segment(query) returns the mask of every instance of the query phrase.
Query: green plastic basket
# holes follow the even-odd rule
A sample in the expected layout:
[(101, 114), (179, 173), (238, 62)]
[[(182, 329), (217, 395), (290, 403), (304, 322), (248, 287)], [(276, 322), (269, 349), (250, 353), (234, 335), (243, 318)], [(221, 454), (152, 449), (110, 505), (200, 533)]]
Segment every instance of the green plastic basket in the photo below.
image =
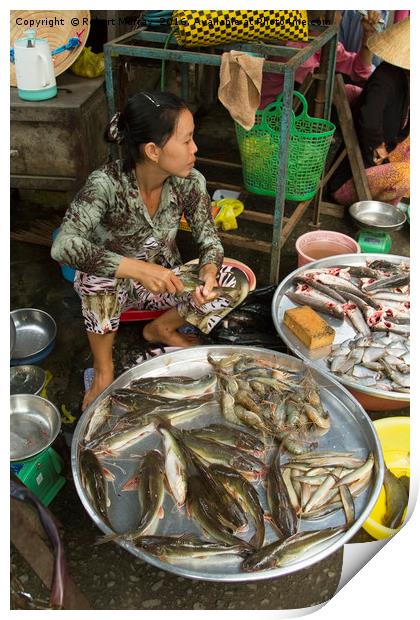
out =
[[(311, 117), (307, 113), (307, 103), (305, 97), (295, 90), (294, 94), (302, 103), (302, 112), (297, 116), (291, 111), (291, 121), (285, 196), (287, 200), (307, 200), (313, 197), (316, 193), (332, 138), (336, 128), (334, 124), (327, 120)], [(283, 107), (283, 93), (275, 101), (256, 113), (255, 123), (252, 129), (247, 132), (241, 125), (234, 123), (241, 157), (245, 189), (253, 193), (270, 196), (276, 196), (280, 138), (280, 130)]]

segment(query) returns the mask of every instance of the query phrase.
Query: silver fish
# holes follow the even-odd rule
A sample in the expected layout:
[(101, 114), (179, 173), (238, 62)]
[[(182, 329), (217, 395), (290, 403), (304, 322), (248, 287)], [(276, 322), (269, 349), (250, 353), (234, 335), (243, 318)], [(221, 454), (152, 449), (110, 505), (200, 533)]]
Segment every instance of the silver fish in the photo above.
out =
[(254, 521), (256, 530), (255, 534), (249, 542), (253, 546), (259, 548), (263, 545), (265, 533), (264, 520), (264, 512), (259, 501), (258, 494), (253, 485), (236, 471), (223, 465), (217, 464), (210, 465), (210, 473), (217, 478), (229, 492), (240, 504), (245, 514), (250, 514)]
[(218, 518), (218, 508), (209, 498), (206, 492), (201, 479), (198, 475), (192, 475), (188, 481), (187, 508), (187, 514), (191, 517), (213, 538), (225, 544), (235, 547), (240, 544), (245, 548), (251, 548), (250, 544), (233, 535), (229, 529)]
[(111, 406), (111, 398), (109, 394), (95, 409), (88, 423), (86, 432), (83, 440), (84, 443), (88, 443), (98, 434), (99, 430), (103, 428), (104, 424), (110, 419), (112, 415)]
[(185, 459), (183, 453), (178, 444), (175, 438), (168, 428), (162, 425), (158, 425), (158, 429), (163, 438), (165, 453), (165, 467), (166, 477), (169, 487), (177, 505), (180, 507), (185, 504), (187, 493), (187, 476)]
[(383, 363), (386, 373), (391, 380), (399, 386), (406, 388), (410, 388), (410, 375), (399, 372), (391, 368), (391, 367), (383, 358)]
[(398, 274), (387, 278), (383, 278), (369, 284), (363, 285), (363, 290), (369, 293), (382, 288), (390, 289), (399, 287), (408, 284), (410, 280), (410, 274)]
[(380, 375), (377, 371), (373, 370), (361, 365), (355, 365), (352, 372), (352, 375), (357, 378), (364, 378), (369, 377), (373, 378), (377, 381), (380, 377)]
[(108, 497), (107, 486), (103, 470), (95, 454), (90, 449), (82, 449), (79, 458), (79, 464), (82, 486), (89, 497), (93, 505), (96, 512), (110, 529), (112, 529), (108, 516), (107, 511), (109, 501)]
[(309, 294), (306, 294), (288, 291), (286, 295), (292, 301), (300, 305), (307, 305), (320, 312), (326, 313), (341, 319), (344, 318), (344, 313), (340, 305), (335, 300), (328, 301), (327, 297), (323, 299), (313, 297)]
[(346, 300), (342, 295), (332, 288), (328, 286), (322, 284), (313, 279), (298, 276), (293, 279), (293, 282), (300, 284), (304, 284), (309, 285), (324, 294), (340, 302), (340, 303), (344, 303)]
[(335, 486), (338, 487), (342, 485), (348, 485), (354, 482), (367, 475), (371, 476), (370, 475), (374, 465), (374, 458), (373, 453), (370, 453), (367, 459), (363, 465), (352, 471), (336, 482)]
[(371, 295), (373, 299), (379, 302), (384, 301), (394, 301), (403, 303), (409, 300), (409, 296), (407, 294), (386, 290), (385, 291), (377, 292)]
[(134, 541), (139, 537), (148, 533), (153, 533), (156, 527), (158, 518), (163, 518), (164, 483), (165, 471), (163, 454), (156, 450), (152, 450), (145, 455), (141, 460), (137, 475), (123, 486), (125, 491), (138, 481), (138, 485), (137, 489), (141, 515), (139, 524), (135, 530), (120, 534), (115, 533), (102, 537), (98, 542), (99, 545), (114, 540), (121, 540)]
[(221, 555), (244, 555), (246, 552), (242, 541), (234, 546), (230, 544), (203, 540), (191, 535), (182, 534), (174, 536), (156, 536), (152, 535), (139, 537), (135, 541), (135, 546), (140, 549), (155, 556), (164, 561), (178, 561), (186, 559), (195, 558), (203, 559)]
[(265, 449), (265, 444), (259, 439), (252, 434), (244, 431), (242, 429), (220, 424), (212, 424), (208, 426), (196, 429), (192, 429), (189, 433), (195, 436), (206, 439), (210, 439), (233, 446), (241, 450), (253, 453), (263, 453)]
[(360, 290), (354, 291), (350, 291), (338, 285), (336, 290), (338, 290), (351, 301), (356, 304), (360, 308), (364, 310), (367, 308), (372, 308), (376, 309), (380, 307), (380, 303), (376, 300)]
[(312, 510), (320, 505), (327, 494), (332, 488), (336, 481), (336, 476), (329, 474), (311, 497), (306, 505), (303, 509), (304, 512), (308, 512)]
[(354, 304), (344, 304), (343, 308), (346, 315), (350, 320), (358, 332), (366, 336), (370, 336), (370, 329), (363, 316), (359, 308)]
[(377, 331), (387, 331), (402, 335), (409, 336), (410, 334), (410, 325), (404, 324), (400, 324), (394, 323), (386, 319), (381, 318), (379, 322), (372, 326), (372, 330)]
[(182, 399), (200, 396), (210, 392), (214, 392), (217, 382), (217, 378), (213, 372), (197, 379), (191, 379), (185, 380), (181, 383), (166, 380), (166, 377), (162, 377), (159, 383), (149, 385), (146, 380), (140, 379), (131, 382), (130, 387), (139, 391), (154, 395), (163, 396), (167, 398)]
[(383, 348), (381, 347), (377, 347), (371, 346), (373, 347), (367, 347), (363, 352), (363, 357), (362, 359), (363, 363), (370, 362), (376, 362), (383, 354)]
[(267, 478), (267, 499), (273, 521), (278, 531), (284, 536), (290, 536), (296, 533), (298, 525), (296, 512), (290, 500), (287, 487), (284, 481), (280, 467), (280, 451), (274, 458), (269, 472)]
[(350, 491), (348, 485), (341, 485), (340, 488), (340, 495), (344, 510), (347, 525), (349, 526), (353, 524), (355, 520), (355, 508), (353, 499)]
[(270, 544), (255, 552), (247, 557), (242, 564), (242, 569), (247, 572), (253, 572), (259, 570), (266, 570), (287, 565), (293, 563), (310, 550), (319, 545), (328, 541), (344, 531), (344, 527), (335, 527), (317, 531), (303, 532), (294, 535), (285, 540), (281, 539)]
[(256, 480), (265, 476), (268, 467), (261, 461), (249, 454), (228, 446), (212, 441), (202, 439), (185, 434), (184, 441), (187, 446), (205, 460), (210, 463), (215, 463), (227, 465), (238, 471), (248, 479)]
[(313, 270), (306, 270), (303, 274), (304, 277), (308, 277), (310, 279), (314, 279), (321, 283), (331, 287), (338, 291), (337, 287), (347, 290), (356, 294), (359, 292), (359, 288), (348, 279), (331, 273), (321, 272), (323, 271)]

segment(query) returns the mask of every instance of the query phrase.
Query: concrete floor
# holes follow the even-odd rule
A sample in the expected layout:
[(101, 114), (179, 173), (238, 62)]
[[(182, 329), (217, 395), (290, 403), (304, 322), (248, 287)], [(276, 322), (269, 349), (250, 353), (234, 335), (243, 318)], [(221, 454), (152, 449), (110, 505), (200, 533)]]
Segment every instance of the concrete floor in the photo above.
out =
[[(82, 506), (74, 487), (68, 463), (72, 434), (80, 414), (80, 405), (83, 392), (83, 370), (91, 365), (91, 358), (80, 314), (79, 301), (70, 284), (61, 277), (59, 267), (50, 257), (48, 248), (19, 242), (11, 242), (11, 308), (32, 307), (47, 310), (57, 321), (58, 333), (55, 349), (40, 366), (51, 371), (53, 378), (48, 388), (49, 399), (61, 408), (62, 404), (77, 420), (71, 424), (62, 422), (62, 440), (56, 448), (67, 461), (64, 472), (68, 482), (49, 506), (62, 525), (65, 551), (70, 573), (90, 602), (92, 609), (229, 609), (289, 609), (306, 607), (327, 601), (332, 597), (340, 580), (342, 561), (342, 550), (306, 570), (278, 579), (246, 584), (229, 584), (202, 582), (178, 577), (158, 569), (132, 556), (115, 544), (93, 546), (100, 533)], [(133, 364), (141, 349), (141, 324), (123, 324), (120, 331), (115, 352), (118, 375)], [(12, 229), (24, 228), (37, 218), (45, 220), (55, 212), (53, 206), (39, 208), (14, 196), (12, 202)], [(37, 597), (47, 599), (49, 595), (41, 582), (12, 546), (11, 558), (13, 575), (18, 576), (26, 591)], [(247, 262), (256, 273), (258, 287), (267, 283), (269, 268), (268, 255), (225, 247), (225, 255)], [(296, 267), (295, 239), (310, 228), (310, 211), (297, 227), (283, 250), (280, 274), (281, 279)], [(349, 220), (323, 216), (320, 227), (354, 235), (355, 231)], [(409, 256), (409, 226), (394, 234), (392, 253)], [(196, 255), (187, 232), (182, 233), (179, 245), (185, 261)], [(240, 231), (270, 239), (270, 230), (260, 232), (240, 221)], [(355, 543), (371, 539), (362, 529), (355, 538)], [(217, 154), (217, 134), (209, 155)], [(265, 205), (265, 200), (258, 200), (257, 209)], [(206, 132), (204, 122), (199, 132)], [(384, 417), (386, 412), (371, 417)]]

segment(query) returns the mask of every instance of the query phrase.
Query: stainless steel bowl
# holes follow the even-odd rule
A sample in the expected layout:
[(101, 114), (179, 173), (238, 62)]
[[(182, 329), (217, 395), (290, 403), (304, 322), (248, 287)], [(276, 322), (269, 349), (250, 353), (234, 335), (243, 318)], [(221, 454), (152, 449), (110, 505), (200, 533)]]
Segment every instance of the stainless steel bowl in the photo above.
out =
[(10, 461), (20, 461), (32, 457), (50, 446), (57, 436), (61, 427), (60, 413), (53, 403), (37, 395), (27, 394), (20, 394), (10, 396)]
[(39, 394), (42, 390), (45, 384), (46, 378), (46, 371), (39, 367), (34, 365), (22, 365), (18, 366), (10, 367), (10, 395), (21, 394)]
[(13, 356), (16, 340), (16, 330), (14, 322), (12, 316), (10, 316), (10, 358), (14, 357)]
[[(337, 266), (348, 266), (365, 265), (367, 259), (373, 260), (380, 259), (386, 260), (397, 264), (403, 262), (410, 264), (410, 258), (396, 255), (384, 254), (360, 253), (362, 254), (351, 254), (328, 257), (303, 266), (290, 273), (279, 285), (273, 297), (272, 308), (272, 316), (277, 332), (290, 350), (301, 359), (311, 362), (320, 370), (327, 373), (343, 384), (350, 390), (354, 390), (357, 398), (366, 409), (374, 411), (397, 409), (410, 406), (410, 393), (389, 392), (351, 382), (344, 376), (340, 376), (330, 372), (327, 360), (331, 347), (324, 347), (319, 349), (309, 350), (283, 323), (284, 312), (288, 309), (296, 306), (285, 294), (293, 287), (293, 280), (308, 268), (312, 269), (325, 268)], [(356, 334), (354, 327), (347, 318), (343, 321), (328, 315), (322, 316), (335, 331), (335, 337), (334, 344), (338, 344), (348, 339), (354, 338)]]
[(23, 308), (11, 312), (11, 316), (13, 320), (16, 330), (16, 340), (13, 355), (13, 359), (22, 361), (40, 353), (52, 344), (56, 338), (57, 328), (54, 319), (46, 312), (41, 310), (30, 308)]
[(391, 232), (396, 231), (402, 228), (406, 220), (406, 215), (398, 208), (390, 204), (378, 201), (369, 200), (367, 201), (360, 201), (355, 203), (350, 206), (349, 211), (350, 215), (359, 227), (376, 231)]
[[(165, 354), (142, 363), (128, 370), (120, 376), (93, 401), (80, 418), (73, 435), (71, 460), (75, 486), (82, 503), (95, 524), (106, 534), (110, 533), (110, 529), (98, 512), (82, 481), (80, 457), (86, 431), (97, 409), (113, 390), (129, 386), (130, 381), (143, 377), (181, 375), (198, 377), (211, 371), (208, 354), (216, 358), (238, 353), (257, 357), (270, 363), (276, 361), (286, 368), (300, 371), (304, 368), (310, 368), (313, 377), (320, 387), (321, 398), (325, 408), (330, 414), (332, 422), (330, 431), (317, 439), (319, 450), (348, 450), (364, 458), (372, 451), (376, 461), (370, 486), (355, 499), (355, 522), (342, 534), (326, 546), (306, 553), (294, 563), (286, 566), (252, 573), (243, 572), (240, 566), (241, 560), (236, 556), (218, 556), (212, 559), (192, 558), (169, 562), (154, 556), (135, 546), (132, 542), (121, 539), (116, 541), (123, 548), (137, 557), (157, 567), (182, 576), (212, 581), (235, 582), (244, 582), (278, 577), (305, 568), (328, 556), (350, 540), (360, 528), (374, 507), (382, 487), (384, 465), (380, 443), (371, 421), (359, 403), (333, 378), (294, 357), (269, 350), (255, 347), (223, 346), (214, 345), (188, 348)], [(107, 462), (114, 479), (113, 485), (108, 485), (109, 499), (108, 517), (115, 531), (124, 532), (130, 531), (138, 525), (138, 504), (137, 493), (119, 492), (123, 485), (136, 474), (138, 463), (133, 454), (140, 457), (151, 449), (161, 449), (161, 438), (157, 432), (144, 438), (134, 446), (129, 446)], [(186, 514), (185, 509), (175, 511), (172, 498), (166, 493), (163, 507), (166, 518), (159, 520), (155, 534), (160, 535), (174, 535), (180, 532), (198, 533), (197, 527)], [(226, 423), (221, 413), (217, 398), (206, 410), (192, 416), (189, 420), (180, 421), (175, 425), (187, 429), (205, 426), (212, 423)], [(300, 531), (343, 525), (344, 518), (341, 512), (329, 515), (319, 522), (302, 519), (299, 527)], [(268, 510), (264, 486), (260, 484), (255, 487), (264, 510)], [(265, 545), (272, 542), (279, 537), (267, 523), (265, 533)], [(274, 448), (266, 458), (266, 462), (270, 462)], [(122, 467), (117, 463), (120, 457)]]

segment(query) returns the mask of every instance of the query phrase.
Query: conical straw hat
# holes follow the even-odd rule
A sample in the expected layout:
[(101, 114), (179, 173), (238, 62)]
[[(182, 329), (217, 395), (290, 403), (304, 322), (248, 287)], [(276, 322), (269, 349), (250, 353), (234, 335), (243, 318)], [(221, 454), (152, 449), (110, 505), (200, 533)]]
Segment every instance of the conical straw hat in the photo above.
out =
[(385, 61), (389, 63), (404, 69), (410, 69), (410, 17), (400, 22), (394, 24), (382, 32), (372, 35), (368, 40), (367, 45), (370, 51)]
[[(62, 52), (53, 57), (55, 77), (62, 73), (78, 58), (84, 47), (89, 34), (90, 26), (90, 11), (86, 10), (73, 11), (59, 10), (52, 11), (44, 10), (35, 11), (27, 10), (12, 10), (10, 14), (10, 47), (14, 47), (15, 40), (26, 37), (24, 33), (27, 29), (36, 29), (36, 37), (47, 40), (51, 51), (66, 44), (70, 38), (80, 35), (81, 44), (73, 49)], [(10, 82), (12, 86), (16, 86), (15, 65), (10, 61)], [(33, 25), (30, 20), (34, 21)]]

